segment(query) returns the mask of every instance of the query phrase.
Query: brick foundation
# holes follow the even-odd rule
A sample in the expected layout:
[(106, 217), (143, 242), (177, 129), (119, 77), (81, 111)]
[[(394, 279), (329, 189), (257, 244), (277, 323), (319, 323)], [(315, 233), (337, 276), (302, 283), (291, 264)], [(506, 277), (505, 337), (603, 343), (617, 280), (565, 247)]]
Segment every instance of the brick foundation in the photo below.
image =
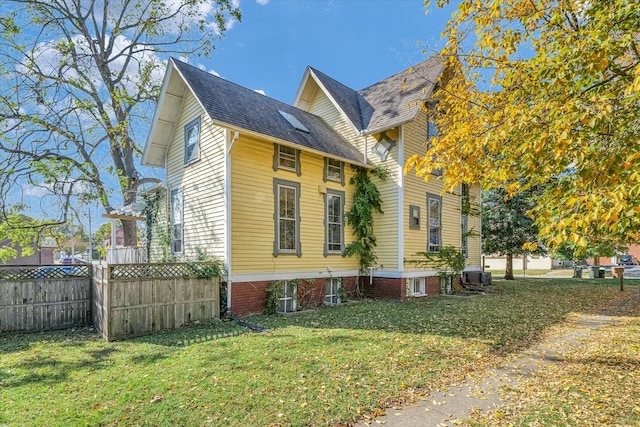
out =
[(254, 282), (234, 282), (231, 286), (231, 303), (230, 312), (236, 316), (246, 316), (252, 314), (258, 314), (264, 312), (267, 294), (267, 290), (271, 283), (270, 281), (258, 281)]
[[(235, 282), (232, 284), (231, 307), (230, 311), (233, 315), (242, 317), (252, 314), (259, 314), (264, 312), (268, 289), (271, 285), (272, 281), (255, 281), (253, 282)], [(297, 287), (297, 304), (299, 308), (320, 306), (324, 303), (326, 286), (326, 281), (323, 277), (319, 279), (305, 280), (299, 280)], [(355, 289), (355, 277), (345, 277), (343, 280), (343, 287), (348, 296), (353, 296)]]
[(440, 277), (436, 276), (431, 276), (433, 277), (428, 277), (425, 279), (425, 283), (426, 291), (427, 296), (436, 296), (440, 294)]
[[(268, 289), (273, 281), (256, 281), (252, 282), (236, 282), (232, 283), (231, 308), (231, 313), (236, 316), (246, 316), (252, 314), (259, 314), (264, 312)], [(382, 300), (406, 301), (406, 278), (387, 278), (375, 277), (371, 286), (368, 277), (360, 277), (363, 292), (365, 297)], [(320, 306), (324, 303), (326, 284), (325, 278), (306, 280), (299, 280), (297, 288), (298, 299), (297, 303), (299, 308)], [(426, 296), (436, 296), (440, 294), (440, 278), (435, 276), (425, 278)], [(353, 297), (356, 286), (355, 277), (344, 277), (343, 286), (348, 296)], [(454, 280), (454, 286), (461, 282), (459, 277)]]
[(365, 296), (369, 298), (385, 300), (406, 300), (406, 292), (405, 290), (406, 286), (404, 278), (388, 278), (374, 277), (372, 285), (369, 282), (369, 278), (362, 278), (365, 282), (363, 287)]

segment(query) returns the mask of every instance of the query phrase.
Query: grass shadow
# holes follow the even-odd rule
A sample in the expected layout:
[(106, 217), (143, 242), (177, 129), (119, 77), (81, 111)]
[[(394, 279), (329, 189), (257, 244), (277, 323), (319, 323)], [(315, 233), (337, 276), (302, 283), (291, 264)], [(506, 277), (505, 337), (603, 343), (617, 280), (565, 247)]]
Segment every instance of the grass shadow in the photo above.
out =
[[(8, 364), (3, 367), (7, 371), (0, 371), (0, 385), (4, 388), (27, 386), (37, 383), (54, 385), (67, 380), (76, 372), (80, 372), (89, 370), (95, 371), (106, 368), (110, 365), (110, 359), (113, 353), (117, 351), (115, 348), (103, 348), (101, 349), (84, 352), (77, 356), (74, 360), (64, 359), (59, 355), (63, 352), (54, 352), (50, 354), (43, 355), (41, 354), (30, 356), (13, 364)], [(10, 374), (7, 372), (17, 372), (27, 372), (21, 375)]]
[(102, 339), (91, 326), (59, 330), (36, 332), (18, 332), (4, 333), (0, 334), (0, 355), (17, 352), (28, 351), (32, 346), (47, 342), (54, 343), (61, 346), (67, 346), (80, 347), (85, 346), (88, 342), (99, 341)]
[(231, 322), (223, 322), (214, 319), (210, 321), (194, 323), (179, 329), (165, 331), (161, 331), (148, 335), (132, 338), (127, 341), (145, 343), (169, 347), (184, 347), (200, 343), (208, 342), (241, 335), (246, 334), (248, 330), (240, 327)]

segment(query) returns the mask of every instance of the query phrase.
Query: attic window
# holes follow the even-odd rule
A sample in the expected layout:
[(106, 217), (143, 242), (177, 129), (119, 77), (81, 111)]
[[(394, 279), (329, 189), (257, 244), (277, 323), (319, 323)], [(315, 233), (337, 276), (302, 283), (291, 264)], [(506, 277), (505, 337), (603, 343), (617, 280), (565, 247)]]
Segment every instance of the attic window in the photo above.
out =
[(295, 129), (306, 133), (310, 133), (310, 131), (293, 115), (283, 111), (279, 110), (278, 111), (289, 124)]
[(372, 149), (372, 152), (378, 155), (382, 161), (386, 161), (389, 154), (392, 149), (397, 143), (391, 139), (387, 136), (385, 132), (383, 132), (375, 145)]

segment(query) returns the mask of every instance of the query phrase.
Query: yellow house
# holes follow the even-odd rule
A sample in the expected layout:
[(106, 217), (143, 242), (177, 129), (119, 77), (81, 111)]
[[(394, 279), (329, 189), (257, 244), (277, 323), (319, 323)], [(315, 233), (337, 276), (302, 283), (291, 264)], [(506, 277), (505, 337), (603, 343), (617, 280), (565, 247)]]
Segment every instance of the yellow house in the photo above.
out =
[[(465, 233), (480, 228), (480, 219), (461, 212), (463, 196), (480, 201), (478, 186), (465, 187), (454, 193), (444, 193), (437, 177), (427, 182), (412, 175), (403, 175), (403, 166), (410, 155), (421, 152), (431, 129), (427, 114), (418, 106), (408, 104), (427, 100), (444, 68), (435, 56), (414, 67), (412, 73), (399, 73), (362, 90), (353, 90), (312, 68), (306, 70), (292, 106), (237, 85), (175, 59), (170, 59), (143, 156), (143, 165), (165, 168), (166, 182), (159, 190), (159, 212), (150, 256), (154, 260), (170, 257), (193, 259), (201, 253), (222, 258), (227, 269), (227, 304), (235, 316), (264, 311), (268, 287), (276, 287), (279, 311), (293, 311), (303, 303), (340, 303), (340, 296), (353, 291), (357, 281), (371, 297), (401, 300), (440, 293), (439, 280), (434, 269), (416, 268), (404, 261), (417, 252), (437, 252), (444, 244), (459, 247), (467, 256), (467, 270), (480, 270), (480, 240)], [(355, 186), (349, 183), (357, 168), (371, 169), (382, 165), (389, 172), (386, 180), (373, 179), (382, 196), (384, 213), (374, 217), (377, 264), (361, 273), (358, 260), (341, 255), (354, 236), (344, 217), (352, 205)]]

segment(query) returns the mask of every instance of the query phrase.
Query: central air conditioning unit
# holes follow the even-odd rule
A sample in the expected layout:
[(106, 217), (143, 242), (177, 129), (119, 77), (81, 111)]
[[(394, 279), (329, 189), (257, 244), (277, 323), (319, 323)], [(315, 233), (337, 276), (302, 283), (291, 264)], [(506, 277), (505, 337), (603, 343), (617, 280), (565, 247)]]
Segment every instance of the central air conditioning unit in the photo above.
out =
[(474, 285), (488, 286), (492, 284), (492, 274), (489, 272), (471, 271), (463, 272), (463, 283)]

